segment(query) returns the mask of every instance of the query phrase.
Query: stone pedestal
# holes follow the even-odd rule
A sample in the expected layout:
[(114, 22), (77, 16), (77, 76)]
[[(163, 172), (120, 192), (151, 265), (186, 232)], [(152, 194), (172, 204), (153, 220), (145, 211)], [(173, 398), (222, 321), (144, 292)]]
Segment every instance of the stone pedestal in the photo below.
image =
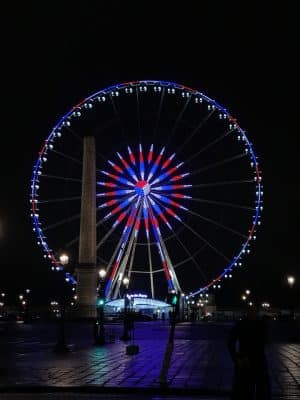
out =
[(77, 318), (83, 319), (87, 319), (96, 318), (96, 309), (97, 287), (97, 276), (98, 272), (95, 266), (91, 266), (83, 265), (76, 268), (77, 282), (77, 294), (78, 298), (75, 313)]

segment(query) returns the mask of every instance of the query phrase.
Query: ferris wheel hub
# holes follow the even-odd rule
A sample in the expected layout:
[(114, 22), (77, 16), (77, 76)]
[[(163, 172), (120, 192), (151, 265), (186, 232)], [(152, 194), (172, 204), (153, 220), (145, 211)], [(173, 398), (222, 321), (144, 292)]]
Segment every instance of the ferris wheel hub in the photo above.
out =
[(149, 194), (150, 192), (150, 186), (148, 182), (144, 180), (140, 180), (136, 183), (135, 188), (135, 189), (138, 195), (145, 196)]

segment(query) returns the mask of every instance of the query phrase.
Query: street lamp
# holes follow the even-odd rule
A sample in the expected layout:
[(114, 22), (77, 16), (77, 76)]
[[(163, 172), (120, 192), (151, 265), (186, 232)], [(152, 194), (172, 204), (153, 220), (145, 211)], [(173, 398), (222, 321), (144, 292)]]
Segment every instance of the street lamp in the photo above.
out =
[(128, 306), (129, 302), (128, 295), (128, 291), (129, 279), (128, 277), (124, 277), (122, 283), (123, 281), (124, 289), (124, 312), (123, 329), (123, 333), (120, 339), (124, 341), (126, 341), (130, 340), (129, 329), (130, 331), (130, 323), (128, 313)]
[(97, 313), (94, 330), (95, 343), (100, 345), (105, 344), (105, 337), (104, 332), (105, 334), (104, 321), (104, 309), (105, 301), (104, 282), (106, 275), (106, 271), (103, 267), (99, 271), (99, 283), (97, 299), (96, 306), (96, 311)]
[(64, 266), (68, 264), (69, 262), (69, 256), (66, 254), (61, 254), (59, 257), (60, 263)]
[(106, 270), (102, 268), (99, 270), (99, 275), (100, 279), (104, 279), (106, 275)]
[(294, 276), (288, 276), (287, 279), (288, 285), (292, 288), (295, 282), (295, 280)]
[(287, 282), (291, 290), (290, 293), (290, 317), (293, 321), (294, 319), (294, 305), (293, 292), (292, 290), (295, 283), (295, 277), (290, 275), (287, 278)]
[[(55, 346), (54, 351), (58, 353), (65, 353), (69, 351), (69, 349), (66, 344), (65, 339), (65, 286), (64, 281), (65, 283), (65, 277), (63, 273), (62, 279), (63, 279), (60, 296), (60, 314), (59, 325), (58, 340)], [(62, 254), (59, 256), (59, 260), (62, 266), (65, 267), (69, 262), (69, 256), (66, 254)]]

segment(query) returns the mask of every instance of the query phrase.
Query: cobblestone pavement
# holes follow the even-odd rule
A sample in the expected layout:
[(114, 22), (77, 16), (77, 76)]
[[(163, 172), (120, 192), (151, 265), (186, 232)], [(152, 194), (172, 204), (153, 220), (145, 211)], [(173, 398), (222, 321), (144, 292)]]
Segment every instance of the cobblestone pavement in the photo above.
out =
[[(70, 390), (70, 388), (90, 390), (114, 388), (120, 390), (133, 388), (137, 391), (146, 389), (155, 391), (159, 389), (158, 379), (160, 374), (167, 341), (166, 331), (155, 329), (151, 338), (142, 340), (138, 335), (135, 343), (139, 345), (139, 353), (135, 355), (126, 355), (126, 349), (127, 345), (118, 339), (114, 342), (101, 347), (91, 345), (79, 348), (73, 347), (73, 351), (64, 355), (58, 355), (53, 352), (52, 347), (40, 345), (34, 351), (32, 347), (34, 340), (26, 350), (26, 343), (15, 353), (10, 352), (4, 357), (6, 366), (2, 363), (0, 370), (0, 390), (7, 391), (11, 388), (22, 390), (22, 388), (42, 388), (49, 387)], [(228, 396), (231, 386), (233, 374), (233, 367), (224, 340), (200, 340), (179, 338), (175, 339), (171, 362), (167, 377), (170, 393), (184, 394), (217, 393), (224, 396)], [(300, 343), (276, 343), (269, 346), (267, 353), (269, 361), (273, 399), (300, 399)], [(8, 393), (5, 398), (2, 392), (1, 400), (12, 399)]]

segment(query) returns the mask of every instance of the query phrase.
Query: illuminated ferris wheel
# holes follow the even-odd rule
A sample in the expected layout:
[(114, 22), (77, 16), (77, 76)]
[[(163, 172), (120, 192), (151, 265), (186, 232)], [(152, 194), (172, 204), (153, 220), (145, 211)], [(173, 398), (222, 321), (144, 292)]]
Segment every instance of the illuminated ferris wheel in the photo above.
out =
[[(131, 290), (139, 289), (154, 297), (162, 296), (167, 289), (193, 294), (201, 293), (211, 287), (219, 288), (222, 279), (230, 279), (235, 268), (240, 268), (252, 242), (256, 237), (256, 226), (260, 224), (263, 194), (260, 169), (252, 144), (236, 120), (225, 108), (199, 91), (174, 83), (158, 81), (138, 81), (118, 84), (100, 91), (83, 100), (62, 117), (44, 141), (33, 170), (30, 195), (32, 219), (39, 244), (54, 270), (61, 268), (58, 256), (60, 249), (67, 249), (75, 263), (78, 257), (80, 219), (83, 139), (88, 134), (96, 138), (97, 236), (97, 263), (106, 266), (108, 277), (105, 291), (107, 298), (116, 298), (119, 294), (122, 277), (128, 276)], [(74, 283), (74, 277), (68, 273), (68, 278)]]

